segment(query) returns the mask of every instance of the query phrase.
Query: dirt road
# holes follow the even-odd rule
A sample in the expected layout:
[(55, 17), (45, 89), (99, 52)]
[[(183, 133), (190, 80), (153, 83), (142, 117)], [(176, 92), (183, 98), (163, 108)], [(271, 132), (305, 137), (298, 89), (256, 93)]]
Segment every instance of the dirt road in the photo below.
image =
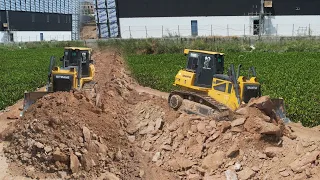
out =
[[(127, 70), (124, 62), (115, 50), (95, 51), (93, 58), (96, 62), (96, 79), (98, 83), (101, 100), (99, 107), (94, 107), (84, 94), (77, 92), (55, 93), (37, 102), (26, 114), (24, 118), (19, 120), (13, 119), (8, 121), (8, 117), (13, 118), (19, 117), (20, 101), (8, 111), (0, 114), (0, 131), (8, 140), (0, 144), (0, 179), (21, 179), (29, 177), (44, 179), (101, 179), (105, 178), (114, 179), (190, 179), (194, 180), (203, 179), (264, 179), (320, 179), (319, 175), (320, 133), (319, 128), (305, 128), (293, 123), (284, 127), (255, 107), (246, 107), (229, 122), (180, 113), (169, 109), (166, 101), (168, 94), (138, 85)], [(10, 160), (9, 165), (5, 160)], [(11, 121), (12, 125), (8, 126)]]

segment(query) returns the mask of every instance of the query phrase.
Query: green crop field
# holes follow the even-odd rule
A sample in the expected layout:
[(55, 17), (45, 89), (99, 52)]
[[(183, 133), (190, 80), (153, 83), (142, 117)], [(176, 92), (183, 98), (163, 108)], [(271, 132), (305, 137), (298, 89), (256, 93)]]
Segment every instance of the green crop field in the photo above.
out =
[[(261, 52), (235, 52), (231, 53), (227, 53), (225, 57), (225, 70), (232, 62), (236, 67), (240, 62), (243, 66), (241, 74), (246, 76), (249, 66), (255, 66), (259, 80), (262, 85), (263, 95), (269, 95), (272, 97), (280, 97), (284, 98), (287, 105), (288, 105), (287, 112), (292, 121), (300, 121), (307, 126), (312, 126), (320, 124), (320, 76), (318, 72), (320, 68), (320, 52), (287, 52), (283, 53)], [(186, 57), (182, 54), (168, 54), (146, 55), (127, 55), (126, 59), (136, 79), (143, 85), (151, 87), (159, 90), (168, 92), (173, 88), (172, 84), (175, 76), (179, 69), (184, 68), (186, 63)]]
[(48, 68), (51, 55), (57, 56), (55, 60), (59, 62), (59, 57), (63, 56), (63, 48), (54, 47), (52, 48), (46, 48), (24, 49), (19, 49), (1, 48), (0, 52), (0, 76), (1, 80), (0, 89), (0, 109), (4, 109), (6, 107), (15, 103), (19, 99), (23, 98), (24, 91), (30, 91), (34, 90), (38, 87), (45, 85), (47, 80)]
[[(287, 111), (290, 118), (295, 121), (300, 121), (307, 126), (320, 125), (320, 90), (318, 87), (320, 86), (318, 69), (320, 68), (320, 41), (316, 39), (284, 40), (265, 42), (255, 42), (256, 49), (251, 53), (251, 40), (245, 39), (244, 40), (229, 38), (230, 39), (208, 38), (192, 40), (180, 38), (168, 40), (157, 40), (153, 39), (141, 40), (124, 40), (104, 41), (98, 42), (98, 46), (102, 49), (109, 47), (115, 47), (123, 52), (130, 68), (137, 80), (143, 85), (167, 92), (174, 88), (172, 85), (175, 76), (179, 69), (184, 68), (186, 63), (186, 58), (182, 53), (184, 48), (201, 49), (226, 52), (225, 63), (225, 69), (233, 62), (236, 68), (240, 62), (243, 66), (241, 75), (245, 75), (249, 66), (255, 66), (259, 80), (262, 84), (263, 95), (269, 95), (272, 97), (283, 97), (288, 106)], [(25, 43), (9, 45), (0, 45), (0, 75), (2, 82), (0, 85), (0, 110), (15, 103), (19, 99), (23, 98), (24, 91), (31, 91), (46, 84), (49, 60), (51, 55), (58, 57), (62, 56), (63, 46), (85, 46), (82, 42), (74, 42), (55, 42)]]

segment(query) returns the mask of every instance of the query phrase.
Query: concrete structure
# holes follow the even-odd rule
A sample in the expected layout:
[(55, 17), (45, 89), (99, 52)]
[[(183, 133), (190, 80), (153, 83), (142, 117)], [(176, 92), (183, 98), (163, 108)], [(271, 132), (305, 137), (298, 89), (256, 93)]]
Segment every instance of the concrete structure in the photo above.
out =
[(164, 0), (160, 1), (156, 0), (141, 1), (117, 0), (117, 13), (119, 20), (121, 38), (143, 38), (173, 36), (177, 35), (182, 37), (195, 36), (256, 36), (260, 35), (265, 36), (299, 36), (320, 35), (320, 0), (290, 0), (292, 1), (284, 0), (248, 0), (244, 1), (232, 0), (226, 0), (222, 1), (216, 0), (187, 0), (183, 1), (177, 0)]
[(85, 2), (81, 2), (81, 10), (83, 15), (89, 15), (94, 14), (94, 7), (92, 2), (84, 1)]
[(79, 39), (80, 34), (79, 30), (80, 30), (80, 0), (0, 0), (0, 42), (21, 42), (44, 41), (63, 41)]

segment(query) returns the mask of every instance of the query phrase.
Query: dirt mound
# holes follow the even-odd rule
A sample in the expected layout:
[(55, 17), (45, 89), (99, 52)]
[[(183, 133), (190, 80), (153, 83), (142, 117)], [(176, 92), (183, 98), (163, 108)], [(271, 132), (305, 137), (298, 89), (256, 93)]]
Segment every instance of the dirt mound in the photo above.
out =
[(292, 153), (292, 149), (301, 148), (299, 138), (293, 135), (291, 130), (273, 116), (274, 111), (267, 106), (270, 100), (267, 96), (262, 98), (253, 100), (246, 106), (241, 108), (235, 113), (234, 118), (230, 121), (220, 121), (199, 116), (182, 113), (173, 122), (164, 115), (169, 112), (163, 107), (155, 105), (151, 105), (156, 100), (150, 100), (139, 103), (133, 111), (135, 117), (127, 127), (128, 139), (132, 142), (136, 142), (140, 148), (148, 154), (153, 163), (169, 172), (173, 172), (178, 175), (183, 179), (274, 179), (297, 179), (307, 177), (317, 177), (316, 173), (319, 168), (318, 163), (319, 147), (315, 146), (309, 150), (310, 145), (298, 150), (300, 157), (296, 160), (296, 152)]
[[(125, 69), (125, 65), (120, 56), (111, 49), (106, 52), (94, 52), (93, 57), (96, 61), (96, 75), (95, 79), (98, 83), (98, 91), (100, 95), (99, 107), (95, 107), (93, 103), (81, 92), (63, 92), (49, 94), (41, 99), (31, 107), (24, 117), (13, 124), (2, 134), (2, 138), (8, 141), (5, 147), (6, 156), (11, 162), (11, 167), (17, 166), (23, 169), (25, 175), (32, 177), (49, 178), (61, 177), (65, 179), (164, 179), (216, 180), (223, 179), (233, 180), (256, 179), (320, 179), (319, 173), (320, 133), (317, 128), (311, 129), (303, 128), (294, 123), (285, 125), (276, 117), (269, 98), (265, 96), (261, 98), (251, 100), (247, 105), (228, 115), (229, 120), (222, 120), (183, 113), (170, 109), (166, 99), (158, 98), (166, 95), (139, 87)], [(157, 96), (141, 92), (155, 93)]]
[(95, 80), (98, 84), (98, 95), (100, 93), (99, 108), (95, 107), (91, 101), (83, 94), (79, 92), (65, 92), (53, 93), (44, 97), (31, 106), (23, 118), (11, 125), (9, 129), (2, 133), (2, 138), (8, 141), (4, 149), (6, 157), (11, 161), (10, 166), (10, 170), (18, 175), (23, 175), (42, 178), (46, 177), (53, 178), (58, 176), (64, 179), (74, 178), (77, 179), (151, 179), (158, 179), (158, 173), (163, 175), (162, 179), (175, 179), (173, 175), (164, 171), (160, 168), (154, 166), (144, 159), (147, 158), (142, 154), (139, 148), (134, 147), (125, 136), (124, 126), (126, 128), (132, 115), (131, 111), (138, 101), (143, 101), (153, 96), (141, 96), (135, 91), (133, 86), (135, 83), (126, 70), (122, 60), (117, 53), (111, 50), (106, 52), (94, 52), (93, 57), (96, 61), (96, 73)]
[(97, 39), (97, 37), (96, 26), (94, 25), (86, 25), (82, 27), (81, 30), (81, 39)]
[(10, 144), (5, 148), (5, 152), (12, 161), (26, 165), (27, 175), (33, 177), (37, 177), (37, 171), (45, 172), (66, 177), (74, 173), (77, 173), (72, 177), (85, 177), (89, 178), (98, 176), (102, 173), (109, 171), (118, 175), (128, 178), (133, 175), (127, 173), (129, 168), (125, 162), (134, 162), (131, 156), (133, 152), (126, 145), (128, 141), (119, 134), (120, 124), (118, 121), (113, 121), (113, 118), (104, 113), (99, 109), (92, 105), (84, 95), (78, 92), (73, 93), (68, 92), (50, 94), (44, 97), (32, 106), (24, 118), (16, 122), (15, 129), (5, 135), (6, 140), (10, 140)]

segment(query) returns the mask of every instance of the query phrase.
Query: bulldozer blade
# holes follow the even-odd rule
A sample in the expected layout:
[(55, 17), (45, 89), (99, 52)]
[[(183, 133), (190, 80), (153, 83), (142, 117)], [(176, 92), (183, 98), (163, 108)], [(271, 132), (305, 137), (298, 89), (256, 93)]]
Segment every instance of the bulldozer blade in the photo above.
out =
[(276, 114), (281, 120), (283, 120), (284, 123), (290, 123), (291, 121), (287, 116), (286, 118), (286, 113), (284, 101), (282, 98), (274, 98), (270, 100), (273, 102), (271, 103), (273, 103)]
[(20, 112), (20, 116), (23, 116), (24, 112), (34, 103), (39, 99), (48, 94), (52, 92), (43, 91), (45, 92), (38, 91), (40, 92), (25, 92), (24, 94), (23, 109), (21, 113)]

